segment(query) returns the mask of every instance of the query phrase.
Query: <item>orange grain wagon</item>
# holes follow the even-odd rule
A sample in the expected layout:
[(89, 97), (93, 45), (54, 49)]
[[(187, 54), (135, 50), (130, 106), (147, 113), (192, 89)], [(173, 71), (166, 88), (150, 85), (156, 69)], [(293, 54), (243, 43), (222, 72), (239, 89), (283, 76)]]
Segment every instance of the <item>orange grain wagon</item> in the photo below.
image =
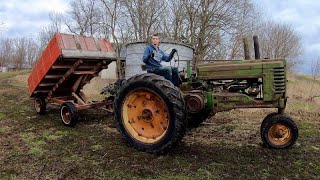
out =
[(44, 114), (46, 110), (46, 105), (51, 102), (61, 104), (60, 112), (63, 123), (68, 126), (74, 126), (78, 118), (78, 111), (84, 109), (102, 107), (113, 102), (106, 100), (99, 102), (92, 102), (88, 100), (81, 90), (85, 84), (89, 82), (93, 77), (98, 76), (99, 72), (104, 69), (107, 69), (109, 64), (113, 61), (116, 61), (116, 56), (108, 39), (56, 33), (49, 42), (48, 45), (35, 65), (28, 79), (29, 96), (34, 99), (34, 104), (36, 112), (40, 114)]

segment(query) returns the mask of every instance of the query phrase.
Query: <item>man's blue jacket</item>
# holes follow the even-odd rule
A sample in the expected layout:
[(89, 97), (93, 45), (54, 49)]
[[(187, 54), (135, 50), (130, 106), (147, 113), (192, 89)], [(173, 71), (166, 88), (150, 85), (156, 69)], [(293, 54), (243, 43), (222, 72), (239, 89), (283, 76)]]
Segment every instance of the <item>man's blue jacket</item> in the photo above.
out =
[(147, 66), (147, 70), (153, 70), (157, 68), (162, 67), (161, 62), (161, 61), (165, 61), (168, 62), (172, 60), (174, 54), (172, 53), (169, 55), (165, 53), (157, 47), (157, 49), (154, 45), (150, 44), (149, 43), (145, 49), (143, 57), (143, 61), (146, 65)]

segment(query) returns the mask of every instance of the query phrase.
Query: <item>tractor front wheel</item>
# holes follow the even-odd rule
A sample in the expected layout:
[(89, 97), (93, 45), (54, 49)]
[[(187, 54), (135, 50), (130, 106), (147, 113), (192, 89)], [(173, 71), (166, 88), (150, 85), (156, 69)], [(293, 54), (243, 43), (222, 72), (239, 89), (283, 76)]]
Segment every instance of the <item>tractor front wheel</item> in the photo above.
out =
[(265, 118), (261, 125), (261, 137), (264, 144), (269, 147), (277, 149), (287, 148), (292, 146), (296, 141), (298, 137), (298, 128), (297, 126), (291, 118), (285, 115), (272, 113)]
[(148, 73), (135, 76), (129, 79), (120, 89), (115, 100), (115, 118), (117, 125), (119, 131), (127, 142), (132, 146), (140, 150), (150, 153), (162, 154), (166, 152), (177, 144), (184, 136), (186, 129), (186, 123), (187, 113), (181, 92), (169, 81), (160, 76)]

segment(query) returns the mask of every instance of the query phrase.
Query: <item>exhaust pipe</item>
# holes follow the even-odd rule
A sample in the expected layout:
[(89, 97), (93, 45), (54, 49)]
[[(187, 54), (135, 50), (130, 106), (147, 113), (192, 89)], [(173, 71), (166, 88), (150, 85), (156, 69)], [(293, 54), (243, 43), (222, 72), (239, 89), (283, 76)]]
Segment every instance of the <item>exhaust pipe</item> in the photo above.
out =
[(245, 60), (250, 60), (250, 55), (249, 46), (248, 39), (247, 38), (243, 38), (243, 42), (244, 52)]
[(254, 45), (255, 59), (260, 59), (260, 52), (259, 43), (258, 36), (255, 36), (253, 37)]

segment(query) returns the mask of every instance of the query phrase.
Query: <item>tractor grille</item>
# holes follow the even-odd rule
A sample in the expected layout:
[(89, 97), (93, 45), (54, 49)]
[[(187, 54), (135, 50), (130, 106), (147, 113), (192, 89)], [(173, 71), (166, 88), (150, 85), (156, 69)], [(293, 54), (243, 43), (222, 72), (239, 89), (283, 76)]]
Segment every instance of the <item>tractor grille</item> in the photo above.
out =
[(274, 78), (274, 82), (275, 94), (278, 94), (285, 93), (286, 83), (285, 76), (285, 72), (284, 67), (280, 67), (278, 68), (274, 68), (273, 70)]

